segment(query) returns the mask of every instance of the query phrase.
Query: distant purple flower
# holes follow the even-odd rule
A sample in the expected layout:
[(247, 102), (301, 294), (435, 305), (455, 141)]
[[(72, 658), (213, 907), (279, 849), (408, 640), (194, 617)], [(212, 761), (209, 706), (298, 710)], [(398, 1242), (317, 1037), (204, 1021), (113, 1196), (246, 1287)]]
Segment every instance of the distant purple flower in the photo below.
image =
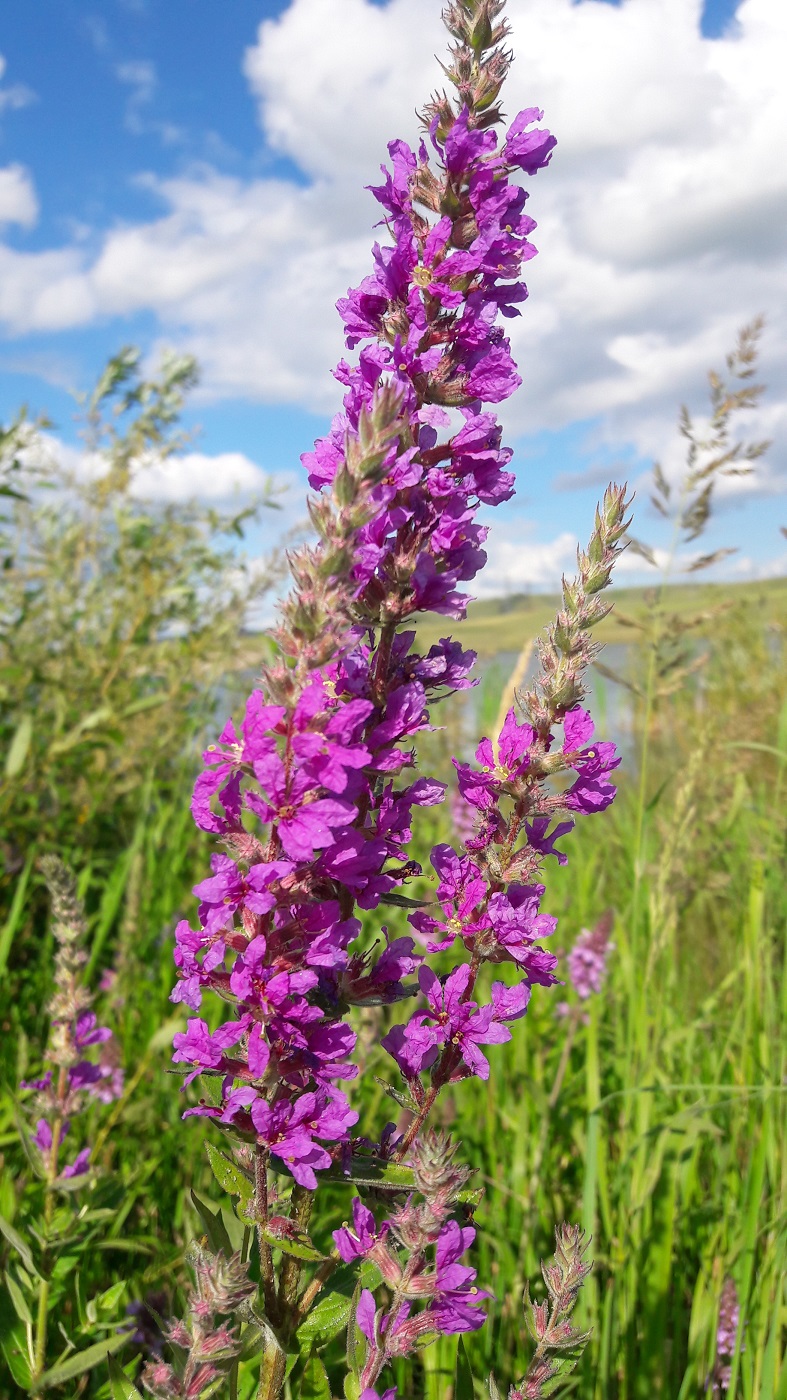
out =
[(32, 1138), (34, 1144), (42, 1153), (46, 1153), (50, 1151), (53, 1143), (53, 1134), (49, 1123), (44, 1119), (39, 1119), (36, 1125), (36, 1131)]
[(83, 1013), (78, 1019), (74, 1031), (74, 1043), (79, 1052), (92, 1045), (106, 1042), (112, 1038), (112, 1031), (105, 1027), (98, 1026), (96, 1014), (91, 1011)]
[(716, 1341), (716, 1360), (712, 1377), (712, 1395), (717, 1396), (727, 1394), (730, 1385), (732, 1360), (734, 1355), (740, 1322), (740, 1313), (738, 1296), (734, 1281), (729, 1276), (725, 1281), (721, 1298)]
[(604, 915), (592, 929), (583, 928), (571, 949), (568, 956), (568, 969), (571, 982), (580, 1000), (587, 1000), (591, 995), (600, 993), (606, 973), (608, 955), (614, 945), (609, 941), (612, 927), (612, 915)]

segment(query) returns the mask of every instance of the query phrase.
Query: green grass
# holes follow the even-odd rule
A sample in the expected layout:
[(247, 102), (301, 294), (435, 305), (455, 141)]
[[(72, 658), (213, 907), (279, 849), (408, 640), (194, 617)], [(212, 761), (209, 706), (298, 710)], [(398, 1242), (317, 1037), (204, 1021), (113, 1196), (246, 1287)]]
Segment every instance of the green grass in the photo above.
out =
[[(465, 1083), (440, 1109), (484, 1185), (475, 1255), (480, 1284), (495, 1292), (487, 1328), (466, 1341), (475, 1377), (495, 1371), (502, 1391), (523, 1372), (530, 1352), (520, 1307), (524, 1282), (536, 1283), (557, 1220), (581, 1221), (592, 1235), (595, 1270), (581, 1306), (593, 1336), (571, 1392), (585, 1400), (689, 1400), (702, 1395), (713, 1360), (718, 1305), (724, 1278), (732, 1275), (741, 1300), (743, 1348), (735, 1361), (731, 1395), (749, 1400), (787, 1400), (785, 1277), (787, 1273), (787, 1021), (785, 835), (787, 720), (783, 634), (777, 629), (786, 585), (781, 581), (733, 590), (737, 605), (715, 629), (713, 653), (701, 679), (657, 706), (649, 739), (652, 780), (641, 809), (636, 748), (621, 773), (618, 802), (563, 841), (570, 865), (550, 870), (545, 907), (560, 917), (556, 943), (564, 949), (608, 908), (615, 910), (614, 947), (604, 993), (589, 1003), (587, 1024), (578, 1019), (561, 1090), (553, 1093), (568, 1026), (554, 1011), (562, 993), (538, 988), (510, 1046), (493, 1048), (491, 1081)], [(128, 1078), (124, 1100), (101, 1115), (100, 1159), (124, 1204), (107, 1248), (90, 1255), (81, 1281), (86, 1297), (125, 1277), (127, 1301), (161, 1290), (168, 1306), (182, 1277), (182, 1248), (199, 1227), (188, 1200), (189, 1188), (211, 1195), (200, 1120), (180, 1121), (179, 1081), (166, 1073), (175, 1010), (169, 1003), (172, 922), (193, 908), (188, 889), (202, 875), (210, 846), (190, 830), (186, 772), (181, 793), (150, 784), (132, 837), (106, 867), (83, 874), (92, 891), (91, 956), (95, 968), (116, 970), (103, 1007), (118, 1031)], [(19, 942), (31, 885), (21, 865), (1, 943), (16, 971), (1, 1005), (4, 1086), (0, 1092), (0, 1213), (12, 1219), (25, 1173), (12, 1122), (12, 1090), (44, 1031), (51, 948)], [(514, 650), (548, 620), (547, 604), (532, 600), (510, 611), (480, 603), (458, 635), (485, 650)], [(399, 1377), (400, 1395), (448, 1400), (456, 1342), (448, 1337), (428, 1352), (410, 1380)], [(381, 1125), (391, 1107), (372, 1077), (389, 1064), (374, 1044), (354, 1091), (369, 1131)], [(445, 767), (460, 719), (448, 712), (446, 733), (430, 736), (427, 763)], [(450, 837), (446, 814), (431, 811), (417, 836), (423, 859), (431, 841)], [(480, 708), (482, 726), (493, 718), (504, 677), (490, 667)], [(674, 606), (702, 609), (706, 590), (675, 590)], [(337, 1188), (328, 1232), (346, 1214), (347, 1202)], [(342, 1394), (339, 1352), (328, 1357), (335, 1395)], [(641, 595), (619, 592), (624, 611), (647, 606)], [(404, 931), (404, 911), (386, 910), (388, 926)], [(16, 1392), (0, 1370), (0, 1395)], [(98, 1371), (83, 1394), (100, 1394)]]

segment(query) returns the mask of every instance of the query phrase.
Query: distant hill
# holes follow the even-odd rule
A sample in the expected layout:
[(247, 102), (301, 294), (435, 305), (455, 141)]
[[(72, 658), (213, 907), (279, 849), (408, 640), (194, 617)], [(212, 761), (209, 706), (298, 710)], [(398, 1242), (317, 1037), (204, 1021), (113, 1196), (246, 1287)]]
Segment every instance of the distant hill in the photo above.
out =
[[(517, 594), (501, 598), (487, 599), (470, 604), (467, 619), (461, 622), (431, 616), (418, 626), (419, 650), (429, 646), (441, 636), (453, 635), (482, 655), (519, 650), (526, 639), (539, 633), (554, 616), (561, 601), (557, 595), (535, 594)], [(712, 612), (725, 603), (736, 609), (764, 612), (769, 621), (782, 626), (787, 625), (787, 577), (770, 580), (732, 584), (674, 584), (667, 587), (667, 605), (670, 611), (685, 616)], [(605, 596), (614, 603), (614, 611), (596, 630), (597, 639), (604, 642), (622, 642), (636, 640), (637, 631), (624, 623), (626, 618), (643, 620), (649, 606), (648, 589), (612, 587)], [(710, 616), (706, 624), (706, 635), (716, 625)]]

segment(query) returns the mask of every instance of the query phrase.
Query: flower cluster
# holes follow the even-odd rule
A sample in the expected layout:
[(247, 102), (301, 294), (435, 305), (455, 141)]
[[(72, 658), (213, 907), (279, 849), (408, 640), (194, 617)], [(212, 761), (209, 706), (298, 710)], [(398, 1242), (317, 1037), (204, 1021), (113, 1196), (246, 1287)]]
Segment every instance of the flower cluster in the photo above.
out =
[[(47, 856), (41, 863), (52, 901), (53, 932), (57, 948), (55, 959), (55, 989), (47, 1010), (50, 1017), (50, 1032), (45, 1058), (49, 1066), (39, 1078), (22, 1082), (22, 1088), (35, 1090), (39, 1117), (31, 1140), (40, 1155), (43, 1174), (49, 1181), (63, 1181), (84, 1176), (89, 1170), (91, 1147), (82, 1148), (68, 1165), (62, 1165), (61, 1146), (74, 1118), (91, 1098), (109, 1103), (122, 1092), (123, 1072), (114, 1061), (112, 1030), (99, 1025), (92, 1005), (92, 995), (82, 980), (87, 957), (80, 945), (85, 935), (85, 921), (72, 874), (57, 857)], [(97, 1060), (89, 1057), (94, 1047), (102, 1047)]]
[(200, 1247), (192, 1247), (189, 1258), (195, 1277), (195, 1287), (190, 1297), (187, 1318), (171, 1323), (164, 1336), (179, 1352), (182, 1360), (177, 1368), (159, 1359), (146, 1364), (142, 1377), (145, 1389), (158, 1400), (195, 1400), (215, 1394), (217, 1386), (241, 1348), (236, 1329), (225, 1319), (231, 1319), (255, 1291), (255, 1285), (249, 1281), (247, 1267), (236, 1253), (228, 1259), (221, 1254), (212, 1255)]
[[(511, 177), (546, 165), (555, 139), (533, 125), (540, 112), (521, 113), (502, 143), (466, 100), (452, 120), (433, 114), (427, 136), (438, 163), (431, 168), (426, 141), (416, 153), (399, 141), (390, 146), (392, 165), (375, 194), (394, 242), (375, 251), (375, 272), (338, 304), (350, 347), (361, 345), (357, 366), (342, 363), (336, 373), (347, 389), (343, 412), (305, 461), (319, 496), (311, 510), (323, 543), (294, 559), (296, 591), (286, 605), (278, 640), (289, 661), (274, 664), (250, 698), (239, 733), (230, 722), (207, 752), (192, 804), (197, 825), (221, 837), (230, 854), (214, 855), (212, 876), (197, 886), (199, 928), (181, 922), (176, 933), (177, 999), (198, 1012), (207, 987), (237, 1007), (238, 1014), (214, 1031), (197, 1015), (175, 1039), (175, 1062), (222, 1079), (223, 1102), (193, 1109), (257, 1139), (310, 1190), (357, 1118), (338, 1084), (354, 1076), (354, 1034), (343, 1018), (349, 1006), (396, 1002), (412, 990), (404, 981), (422, 959), (412, 938), (384, 939), (373, 955), (352, 955), (360, 927), (352, 908), (373, 909), (419, 869), (408, 857), (413, 809), (443, 800), (444, 785), (427, 778), (405, 779), (414, 764), (413, 738), (430, 727), (430, 704), (468, 685), (474, 656), (446, 637), (422, 656), (414, 650), (415, 634), (397, 626), (418, 610), (461, 616), (467, 600), (457, 587), (481, 568), (486, 530), (474, 520), (478, 506), (508, 500), (514, 486), (498, 422), (481, 404), (503, 400), (519, 383), (497, 316), (513, 316), (526, 294), (519, 270), (534, 253), (525, 192)], [(468, 1002), (462, 1012), (435, 1009), (442, 996), (433, 973), (423, 968), (421, 986), (431, 989), (430, 1007), (408, 1031), (411, 1064), (427, 1065), (458, 1014), (464, 1017), (462, 1042), (479, 1070), (487, 1063), (475, 1046), (509, 1038), (503, 1021), (523, 1013), (526, 997), (479, 1010)], [(333, 591), (331, 651), (324, 657), (313, 619), (325, 602), (327, 579)], [(495, 950), (514, 945), (499, 898), (493, 909)]]
[(729, 1276), (725, 1281), (721, 1298), (717, 1331), (715, 1364), (711, 1379), (711, 1395), (716, 1396), (726, 1395), (730, 1387), (732, 1362), (735, 1353), (740, 1317), (739, 1299), (734, 1281)]
[(568, 967), (571, 983), (581, 1001), (587, 1000), (591, 995), (600, 993), (606, 974), (608, 956), (614, 945), (610, 940), (613, 919), (611, 913), (606, 913), (592, 929), (583, 928), (568, 954)]
[(453, 1162), (455, 1149), (446, 1136), (432, 1131), (415, 1144), (410, 1162), (416, 1191), (377, 1228), (372, 1211), (356, 1196), (352, 1204), (352, 1224), (333, 1232), (337, 1250), (346, 1264), (366, 1258), (378, 1268), (388, 1292), (385, 1307), (378, 1307), (370, 1289), (361, 1290), (354, 1321), (365, 1343), (357, 1369), (360, 1387), (373, 1385), (384, 1365), (394, 1357), (408, 1355), (425, 1338), (433, 1334), (449, 1335), (478, 1330), (485, 1322), (484, 1300), (491, 1295), (475, 1286), (476, 1271), (460, 1261), (474, 1241), (475, 1229), (452, 1218), (471, 1172)]

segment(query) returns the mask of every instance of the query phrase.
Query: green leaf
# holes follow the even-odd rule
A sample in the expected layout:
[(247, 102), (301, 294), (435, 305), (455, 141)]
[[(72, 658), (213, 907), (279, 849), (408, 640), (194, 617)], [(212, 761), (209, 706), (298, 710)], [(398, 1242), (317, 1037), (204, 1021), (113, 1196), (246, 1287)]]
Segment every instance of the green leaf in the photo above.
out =
[(250, 1200), (254, 1193), (254, 1185), (249, 1175), (228, 1157), (209, 1142), (205, 1142), (206, 1151), (213, 1174), (220, 1186), (231, 1195), (237, 1195), (244, 1201)]
[(18, 1253), (29, 1272), (39, 1276), (29, 1247), (22, 1237), (4, 1217), (0, 1214), (0, 1231), (5, 1237), (9, 1243)]
[(383, 904), (411, 909), (420, 909), (428, 907), (435, 901), (431, 900), (424, 901), (405, 896), (394, 891), (381, 895), (379, 902)]
[(33, 720), (31, 715), (27, 714), (22, 716), (13, 735), (6, 757), (5, 766), (5, 777), (7, 781), (13, 780), (22, 771), (29, 751), (33, 730)]
[(476, 1209), (481, 1202), (485, 1193), (485, 1188), (476, 1188), (464, 1187), (457, 1193), (455, 1198), (457, 1202), (471, 1209)]
[(348, 1325), (351, 1308), (351, 1298), (345, 1294), (334, 1291), (321, 1297), (315, 1306), (298, 1329), (296, 1335), (298, 1344), (302, 1352), (309, 1352), (314, 1348), (323, 1347)]
[(357, 1377), (350, 1373), (345, 1376), (344, 1385), (344, 1390), (345, 1400), (359, 1400), (360, 1394), (360, 1383)]
[(304, 1371), (299, 1392), (300, 1400), (331, 1400), (331, 1391), (325, 1367), (318, 1357), (311, 1356)]
[[(28, 852), (24, 867), (17, 880), (8, 916), (5, 923), (0, 930), (0, 975), (4, 971), (9, 957), (15, 935), (24, 915), (27, 888), (36, 856), (36, 848), (34, 844)], [(29, 1157), (30, 1151), (26, 1131), (20, 1130), (24, 1148)]]
[(192, 1190), (190, 1194), (192, 1202), (203, 1224), (211, 1248), (215, 1252), (223, 1252), (228, 1260), (234, 1251), (220, 1212), (213, 1213), (207, 1205)]
[(31, 1371), (30, 1362), (24, 1337), (24, 1332), (22, 1324), (18, 1324), (15, 1328), (6, 1330), (0, 1337), (0, 1346), (13, 1379), (24, 1392), (29, 1392), (31, 1381)]
[(323, 1179), (334, 1179), (355, 1185), (373, 1187), (377, 1190), (384, 1190), (408, 1192), (416, 1188), (414, 1174), (410, 1168), (398, 1164), (378, 1163), (366, 1158), (352, 1158), (348, 1175), (338, 1163), (322, 1174)]
[(41, 1376), (38, 1384), (41, 1389), (47, 1389), (61, 1384), (92, 1369), (96, 1365), (107, 1358), (109, 1354), (119, 1350), (130, 1340), (132, 1332), (126, 1332), (100, 1342), (74, 1354), (62, 1363), (51, 1368)]
[(23, 1292), (13, 1275), (7, 1270), (5, 1274), (5, 1280), (9, 1295), (15, 1311), (21, 1322), (32, 1326), (32, 1316)]
[(383, 1090), (385, 1094), (396, 1102), (401, 1107), (409, 1112), (417, 1112), (417, 1107), (411, 1095), (400, 1091), (381, 1077), (375, 1074), (375, 1081)]
[(120, 1364), (114, 1356), (108, 1355), (108, 1360), (110, 1388), (112, 1400), (142, 1400), (142, 1396), (134, 1384), (125, 1374)]
[(458, 1340), (454, 1394), (454, 1400), (474, 1400), (474, 1388), (473, 1379), (463, 1340), (461, 1335)]
[(93, 1300), (98, 1310), (106, 1312), (115, 1311), (126, 1289), (126, 1281), (122, 1278)]
[(273, 1247), (295, 1258), (308, 1261), (321, 1262), (326, 1258), (315, 1246), (305, 1231), (295, 1229), (290, 1222), (280, 1217), (274, 1217), (264, 1226), (259, 1224), (258, 1228), (267, 1242)]

